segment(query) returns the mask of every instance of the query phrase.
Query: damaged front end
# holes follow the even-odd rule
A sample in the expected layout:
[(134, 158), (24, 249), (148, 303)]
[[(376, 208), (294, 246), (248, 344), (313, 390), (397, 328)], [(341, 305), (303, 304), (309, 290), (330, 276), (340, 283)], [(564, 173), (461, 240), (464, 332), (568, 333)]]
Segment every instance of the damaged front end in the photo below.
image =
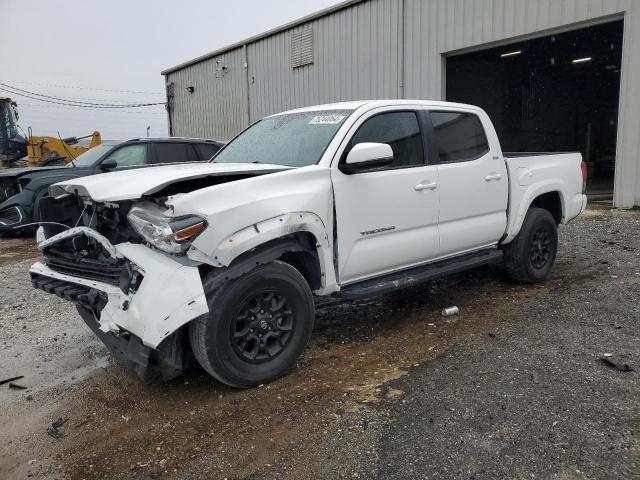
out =
[(53, 222), (38, 230), (38, 244), (44, 258), (30, 268), (33, 286), (76, 304), (83, 319), (115, 356), (143, 378), (159, 376), (165, 380), (181, 374), (190, 359), (189, 351), (184, 345), (183, 326), (209, 311), (202, 285), (198, 264), (180, 253), (188, 245), (190, 236), (197, 234), (199, 218), (177, 218), (164, 221), (161, 207), (153, 202), (100, 204), (78, 201), (79, 218), (75, 223), (84, 225), (67, 229)]

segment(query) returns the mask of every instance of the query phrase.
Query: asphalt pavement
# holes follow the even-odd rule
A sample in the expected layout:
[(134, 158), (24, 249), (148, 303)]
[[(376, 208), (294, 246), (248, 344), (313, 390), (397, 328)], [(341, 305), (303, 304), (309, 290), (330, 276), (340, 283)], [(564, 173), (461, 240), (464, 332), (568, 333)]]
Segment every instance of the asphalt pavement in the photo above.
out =
[[(621, 479), (640, 478), (640, 452), (638, 443), (640, 431), (640, 303), (640, 226), (637, 216), (612, 216), (607, 219), (594, 215), (571, 225), (563, 232), (561, 254), (548, 290), (541, 294), (514, 304), (498, 305), (495, 311), (496, 326), (491, 332), (474, 334), (461, 338), (442, 356), (417, 368), (393, 386), (405, 392), (404, 401), (391, 407), (393, 420), (385, 431), (380, 449), (380, 478), (496, 478)], [(605, 355), (620, 366), (626, 364), (637, 371), (617, 371), (600, 359)]]

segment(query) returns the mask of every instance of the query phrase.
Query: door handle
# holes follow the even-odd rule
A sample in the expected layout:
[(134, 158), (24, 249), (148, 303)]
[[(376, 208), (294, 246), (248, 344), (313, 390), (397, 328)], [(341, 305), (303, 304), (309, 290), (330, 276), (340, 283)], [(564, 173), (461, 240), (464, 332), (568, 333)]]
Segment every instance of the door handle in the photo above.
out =
[(498, 173), (491, 173), (485, 177), (485, 181), (500, 180), (502, 177), (502, 175)]
[(414, 190), (419, 191), (428, 189), (429, 190), (434, 190), (437, 188), (438, 184), (434, 182), (435, 183), (421, 183), (415, 186), (414, 185)]

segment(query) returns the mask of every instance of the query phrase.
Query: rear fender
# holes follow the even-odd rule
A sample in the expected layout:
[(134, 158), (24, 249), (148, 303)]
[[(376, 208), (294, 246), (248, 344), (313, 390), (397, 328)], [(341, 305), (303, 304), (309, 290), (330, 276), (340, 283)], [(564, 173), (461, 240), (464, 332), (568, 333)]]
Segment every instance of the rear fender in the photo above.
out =
[(533, 185), (526, 186), (520, 186), (517, 198), (509, 200), (513, 202), (517, 202), (518, 208), (510, 212), (507, 228), (507, 234), (501, 243), (506, 244), (513, 240), (519, 232), (524, 222), (525, 217), (533, 201), (541, 195), (554, 192), (559, 194), (562, 212), (562, 218), (566, 219), (566, 201), (562, 192), (566, 190), (566, 186), (561, 182), (550, 180), (545, 182), (540, 182)]

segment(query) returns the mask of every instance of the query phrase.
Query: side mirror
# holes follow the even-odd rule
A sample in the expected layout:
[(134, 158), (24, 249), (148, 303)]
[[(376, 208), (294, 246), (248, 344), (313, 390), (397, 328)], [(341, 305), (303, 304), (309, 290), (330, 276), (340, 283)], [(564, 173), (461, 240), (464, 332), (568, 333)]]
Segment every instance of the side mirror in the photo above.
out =
[(118, 166), (117, 162), (113, 159), (107, 159), (100, 164), (100, 169), (105, 172), (107, 172), (114, 169)]
[(361, 171), (389, 165), (393, 160), (393, 151), (390, 145), (381, 143), (360, 143), (353, 147), (347, 156), (345, 163), (340, 166), (341, 171), (348, 174), (352, 174)]

